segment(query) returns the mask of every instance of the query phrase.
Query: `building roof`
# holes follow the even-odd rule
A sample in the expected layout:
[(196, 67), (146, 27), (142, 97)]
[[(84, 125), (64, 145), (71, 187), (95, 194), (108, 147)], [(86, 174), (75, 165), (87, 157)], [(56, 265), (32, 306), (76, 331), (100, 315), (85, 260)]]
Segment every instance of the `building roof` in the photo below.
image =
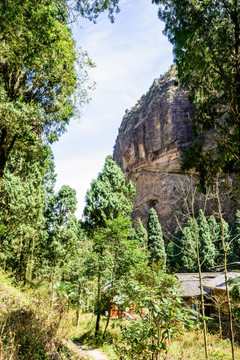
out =
[[(207, 286), (212, 289), (217, 289), (226, 290), (225, 275), (224, 271), (223, 273), (218, 274), (215, 278), (208, 282)], [(239, 278), (240, 276), (240, 272), (228, 272), (227, 275), (228, 282), (231, 278), (233, 280)], [(228, 285), (229, 289), (230, 289), (235, 285), (234, 283)]]
[[(179, 290), (179, 295), (184, 298), (185, 297), (193, 297), (201, 295), (199, 277), (199, 273), (177, 273), (176, 276), (181, 283)], [(225, 274), (217, 272), (210, 272), (208, 273), (202, 273), (203, 293), (205, 295), (210, 294), (211, 289), (219, 289), (226, 290), (225, 281)], [(236, 278), (240, 276), (240, 272), (228, 272), (228, 280)], [(228, 287), (231, 288), (231, 286)]]

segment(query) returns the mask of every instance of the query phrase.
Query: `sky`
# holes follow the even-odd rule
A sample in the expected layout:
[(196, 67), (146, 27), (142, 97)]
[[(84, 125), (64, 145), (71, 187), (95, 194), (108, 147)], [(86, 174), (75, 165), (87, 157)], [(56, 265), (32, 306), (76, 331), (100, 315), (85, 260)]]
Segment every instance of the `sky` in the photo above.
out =
[(92, 100), (81, 111), (80, 119), (72, 119), (66, 133), (61, 136), (59, 141), (52, 146), (55, 159), (57, 177), (56, 192), (64, 185), (68, 185), (75, 189), (77, 193), (78, 206), (76, 215), (78, 219), (81, 218), (85, 202), (84, 198), (92, 180), (96, 178), (103, 167), (106, 156), (113, 154), (113, 149), (120, 125), (126, 109), (131, 109), (148, 90), (155, 79), (166, 72), (170, 67), (173, 61), (171, 45), (162, 33), (164, 25), (158, 18), (157, 12), (158, 7), (152, 4), (150, 0), (120, 0), (120, 13), (115, 15), (115, 21), (112, 25), (106, 14), (102, 14), (96, 24), (84, 19), (78, 18), (78, 22), (73, 25), (73, 36), (78, 46), (85, 50), (97, 67), (90, 70), (89, 75), (96, 83), (96, 87), (91, 96)]

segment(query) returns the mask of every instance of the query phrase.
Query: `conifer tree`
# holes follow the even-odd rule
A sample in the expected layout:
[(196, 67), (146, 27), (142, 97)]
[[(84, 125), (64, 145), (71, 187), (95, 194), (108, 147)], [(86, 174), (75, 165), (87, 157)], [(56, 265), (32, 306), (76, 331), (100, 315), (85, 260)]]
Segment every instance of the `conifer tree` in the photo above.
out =
[(199, 237), (199, 242), (200, 260), (202, 264), (202, 270), (209, 270), (209, 268), (215, 265), (216, 251), (215, 246), (212, 241), (211, 234), (211, 230), (208, 223), (206, 218), (202, 210), (200, 208), (198, 219), (197, 218)]
[(57, 275), (60, 281), (70, 258), (77, 252), (78, 238), (78, 229), (77, 220), (74, 214), (76, 210), (76, 206), (77, 202), (76, 197), (76, 191), (68, 186), (63, 186), (58, 193), (49, 197), (45, 213), (47, 237), (44, 245), (45, 257), (47, 259), (51, 276), (52, 288), (52, 294), (51, 301), (53, 305), (54, 291)]
[(218, 237), (216, 245), (216, 264), (221, 265), (223, 264), (224, 260), (224, 254), (222, 241), (222, 237), (224, 237), (224, 241), (226, 249), (228, 248), (227, 254), (227, 258), (229, 261), (230, 254), (228, 246), (230, 245), (231, 247), (230, 241), (231, 243), (231, 233), (229, 224), (222, 218), (220, 223), (218, 225)]
[(0, 236), (0, 248), (1, 264), (6, 269), (12, 271), (16, 274), (17, 281), (21, 280), (25, 282), (31, 280), (36, 260), (36, 250), (40, 242), (40, 233), (44, 223), (43, 210), (44, 212), (44, 192), (42, 187), (42, 183), (44, 170), (44, 161), (41, 162), (36, 160), (29, 163), (22, 152), (15, 152), (9, 159), (7, 168), (5, 169), (5, 173), (1, 191), (0, 220), (2, 230)]
[(184, 271), (189, 272), (193, 272), (197, 271), (197, 256), (196, 245), (194, 228), (193, 223), (196, 220), (192, 219), (191, 218), (188, 222), (187, 226), (183, 229), (181, 239), (181, 245), (182, 250), (181, 263), (184, 270)]
[(240, 261), (240, 210), (237, 210), (235, 215), (234, 224), (231, 235), (231, 242), (230, 257), (230, 261)]
[(219, 226), (214, 216), (212, 214), (208, 219), (208, 223), (210, 230), (211, 241), (215, 246), (216, 247), (217, 242), (219, 238)]
[(135, 196), (135, 186), (131, 182), (127, 185), (125, 185), (125, 176), (119, 166), (113, 161), (112, 156), (108, 156), (105, 161), (104, 167), (97, 179), (92, 181), (90, 190), (87, 191), (86, 198), (86, 205), (84, 209), (84, 216), (86, 223), (92, 231), (98, 227), (105, 227), (108, 220), (112, 220), (118, 216), (129, 217), (133, 208), (132, 202)]
[(135, 237), (137, 241), (138, 241), (140, 246), (144, 248), (147, 248), (147, 237), (148, 239), (147, 231), (143, 225), (141, 219), (138, 219), (137, 224), (136, 232)]
[(162, 266), (165, 267), (166, 263), (166, 254), (164, 242), (163, 238), (162, 229), (158, 219), (158, 216), (155, 210), (156, 209), (151, 208), (148, 215), (148, 222), (147, 226), (148, 238), (148, 249), (150, 253), (150, 259), (149, 257), (150, 262), (161, 262)]
[[(85, 224), (89, 234), (93, 239), (93, 249), (89, 263), (91, 268), (89, 272), (93, 274), (97, 278), (96, 313), (97, 315), (95, 336), (99, 334), (102, 309), (102, 288), (105, 282), (111, 281), (112, 282), (129, 269), (129, 261), (132, 253), (126, 249), (130, 248), (131, 242), (128, 238), (132, 233), (130, 229), (130, 217), (133, 207), (132, 203), (135, 195), (135, 186), (130, 182), (127, 186), (125, 183), (125, 177), (122, 171), (113, 160), (111, 156), (108, 156), (105, 161), (104, 167), (97, 179), (92, 181), (90, 190), (87, 191), (86, 198), (86, 205), (84, 209)], [(122, 258), (122, 263), (118, 261)]]

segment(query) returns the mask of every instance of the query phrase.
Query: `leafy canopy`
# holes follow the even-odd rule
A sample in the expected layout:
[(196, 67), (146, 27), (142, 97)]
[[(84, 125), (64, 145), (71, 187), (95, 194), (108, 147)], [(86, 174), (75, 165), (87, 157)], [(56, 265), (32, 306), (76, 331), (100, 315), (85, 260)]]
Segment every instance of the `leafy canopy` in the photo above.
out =
[[(71, 32), (66, 23), (66, 5), (64, 1), (42, 0), (37, 1), (31, 0), (24, 1), (18, 0), (3, 0), (0, 4), (0, 141), (0, 176), (2, 177), (3, 171), (11, 151), (15, 148), (27, 149), (29, 145), (40, 143), (42, 138), (51, 142), (55, 140), (64, 130), (70, 119), (77, 111), (77, 104), (73, 93), (76, 93), (78, 105), (87, 100), (85, 84), (86, 74), (83, 68), (92, 64), (84, 52), (77, 53)], [(79, 61), (79, 65), (75, 64)]]
[(240, 167), (240, 34), (240, 2), (228, 0), (211, 0), (207, 1), (195, 0), (153, 0), (154, 4), (159, 4), (159, 18), (165, 22), (165, 32), (173, 46), (173, 50), (181, 84), (189, 89), (190, 100), (196, 105), (196, 113), (193, 122), (196, 138), (194, 146), (187, 151), (183, 169), (195, 168), (200, 174), (200, 183), (202, 189), (211, 182), (215, 175), (222, 171), (239, 171)]

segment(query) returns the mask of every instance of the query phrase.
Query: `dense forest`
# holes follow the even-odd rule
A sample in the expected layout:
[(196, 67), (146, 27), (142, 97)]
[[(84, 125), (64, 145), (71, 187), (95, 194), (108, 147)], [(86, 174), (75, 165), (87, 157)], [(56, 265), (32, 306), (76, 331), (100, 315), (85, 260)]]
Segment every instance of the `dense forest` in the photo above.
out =
[[(88, 102), (90, 89), (87, 70), (94, 66), (86, 51), (77, 50), (69, 24), (74, 21), (76, 14), (95, 22), (102, 11), (107, 13), (112, 23), (119, 10), (119, 0), (72, 0), (2, 0), (0, 6), (0, 256), (0, 358), (18, 360), (82, 359), (70, 339), (76, 343), (105, 348), (110, 359), (237, 359), (240, 355), (240, 306), (240, 285), (238, 276), (232, 281), (228, 274), (233, 268), (237, 272), (240, 267), (240, 218), (239, 193), (240, 139), (240, 1), (153, 0), (159, 7), (159, 18), (165, 22), (165, 33), (173, 45), (174, 57), (180, 85), (188, 89), (191, 102), (196, 105), (196, 115), (192, 122), (195, 136), (193, 144), (185, 153), (181, 169), (190, 171), (190, 187), (182, 190), (182, 208), (176, 209), (177, 233), (170, 234), (163, 231), (154, 207), (150, 208), (146, 228), (140, 218), (134, 228), (131, 219), (136, 188), (133, 182), (126, 183), (125, 175), (110, 156), (106, 157), (103, 169), (91, 183), (86, 194), (83, 218), (79, 220), (75, 217), (77, 202), (76, 191), (67, 185), (55, 192), (56, 174), (51, 144), (65, 132), (71, 118), (79, 116), (81, 106)], [(199, 305), (196, 309), (186, 305), (181, 297), (176, 273), (198, 274)], [(221, 272), (225, 288), (222, 296), (205, 296), (203, 276), (213, 270)], [(238, 209), (233, 223), (226, 222), (222, 207), (227, 195)], [(213, 300), (220, 313), (218, 318), (205, 314), (206, 303)], [(196, 212), (195, 199), (200, 191), (204, 200), (204, 207)], [(206, 212), (208, 202), (215, 203), (212, 214)], [(185, 339), (192, 339), (192, 347)], [(198, 354), (193, 348), (198, 343)], [(209, 138), (214, 145), (208, 146)]]

